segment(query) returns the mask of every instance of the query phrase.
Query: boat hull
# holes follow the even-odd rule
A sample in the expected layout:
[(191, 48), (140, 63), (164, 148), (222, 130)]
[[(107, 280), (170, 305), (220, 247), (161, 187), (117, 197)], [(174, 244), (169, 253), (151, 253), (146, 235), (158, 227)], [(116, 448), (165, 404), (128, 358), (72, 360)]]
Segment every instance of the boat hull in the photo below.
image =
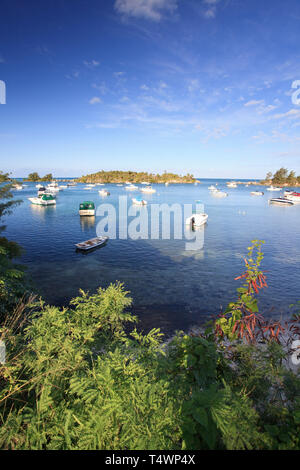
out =
[(105, 245), (108, 240), (109, 237), (96, 237), (96, 238), (88, 240), (87, 241), (76, 244), (75, 245), (77, 250), (84, 251), (84, 252), (89, 251), (94, 249)]
[(45, 206), (54, 205), (56, 204), (56, 201), (54, 200), (46, 200), (48, 201), (43, 200), (40, 198), (28, 198), (32, 204), (37, 205)]
[(79, 210), (79, 215), (82, 216), (94, 216), (95, 214), (95, 209), (81, 209), (83, 210)]

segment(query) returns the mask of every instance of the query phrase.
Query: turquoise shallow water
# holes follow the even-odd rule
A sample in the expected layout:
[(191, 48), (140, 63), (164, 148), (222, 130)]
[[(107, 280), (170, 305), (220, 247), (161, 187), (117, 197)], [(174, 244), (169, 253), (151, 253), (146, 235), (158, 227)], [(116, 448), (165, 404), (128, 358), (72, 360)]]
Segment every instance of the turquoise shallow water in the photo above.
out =
[[(101, 187), (84, 190), (84, 185), (66, 189), (58, 194), (56, 207), (41, 207), (31, 205), (27, 198), (36, 194), (35, 184), (27, 184), (24, 190), (15, 192), (16, 197), (25, 200), (5, 221), (7, 225), (6, 236), (20, 243), (26, 250), (20, 261), (25, 263), (39, 292), (47, 302), (63, 306), (78, 293), (79, 288), (93, 292), (100, 286), (104, 287), (116, 280), (122, 280), (134, 299), (133, 310), (141, 319), (141, 323), (145, 328), (160, 327), (167, 331), (187, 328), (200, 324), (235, 298), (239, 282), (233, 279), (244, 270), (243, 258), (252, 239), (265, 239), (263, 269), (268, 270), (267, 279), (269, 287), (260, 296), (261, 311), (268, 316), (276, 317), (288, 314), (290, 304), (300, 301), (300, 206), (283, 207), (268, 204), (268, 198), (280, 195), (266, 191), (263, 197), (250, 196), (251, 187), (240, 186), (236, 189), (227, 188), (223, 180), (203, 180), (201, 185), (152, 185), (156, 190), (155, 194), (143, 196), (148, 202), (147, 208), (141, 210), (150, 212), (150, 206), (155, 203), (180, 204), (194, 204), (198, 199), (204, 204), (205, 212), (209, 215), (208, 224), (200, 229), (198, 237), (203, 239), (203, 247), (195, 251), (185, 250), (186, 239), (175, 240), (171, 229), (171, 240), (131, 239), (111, 239), (105, 247), (87, 254), (77, 253), (73, 244), (94, 237), (101, 217), (81, 219), (78, 214), (79, 203), (85, 200), (93, 200), (98, 208), (101, 203), (111, 203), (117, 210), (119, 197), (127, 195), (130, 204), (131, 197), (141, 196), (139, 192), (129, 192), (115, 185), (104, 185), (111, 195), (103, 199), (97, 192)], [(230, 195), (225, 199), (217, 199), (210, 194), (208, 187), (215, 182)]]

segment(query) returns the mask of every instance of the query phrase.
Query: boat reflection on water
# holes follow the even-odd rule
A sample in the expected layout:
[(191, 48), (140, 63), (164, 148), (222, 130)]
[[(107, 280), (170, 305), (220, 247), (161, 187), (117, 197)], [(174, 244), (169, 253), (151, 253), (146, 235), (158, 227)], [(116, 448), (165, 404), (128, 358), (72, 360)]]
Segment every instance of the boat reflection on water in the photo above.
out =
[(30, 208), (33, 214), (38, 216), (41, 219), (45, 220), (49, 215), (54, 213), (55, 210), (56, 212), (56, 205), (46, 205), (30, 204)]
[(92, 228), (95, 224), (95, 216), (90, 216), (88, 217), (80, 217), (80, 223), (82, 230), (82, 231), (86, 231)]
[(193, 224), (189, 225), (186, 225), (184, 229), (184, 235), (186, 242), (185, 246), (185, 250), (189, 252), (190, 251), (198, 252), (202, 250), (204, 248), (205, 234), (206, 224), (200, 225), (202, 226), (197, 226)]

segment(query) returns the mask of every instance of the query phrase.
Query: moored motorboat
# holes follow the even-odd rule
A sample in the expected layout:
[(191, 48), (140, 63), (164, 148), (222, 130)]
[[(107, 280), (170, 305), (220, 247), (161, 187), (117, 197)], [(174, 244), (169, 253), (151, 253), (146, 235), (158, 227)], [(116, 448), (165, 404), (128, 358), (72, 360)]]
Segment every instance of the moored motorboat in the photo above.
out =
[(147, 186), (145, 187), (140, 189), (141, 192), (146, 193), (154, 193), (157, 191), (153, 188), (151, 187), (153, 186)]
[(43, 195), (44, 193), (45, 195), (46, 189), (44, 186), (40, 186), (37, 192), (37, 193), (39, 197)]
[(126, 188), (124, 189), (129, 190), (137, 190), (138, 188), (138, 186), (132, 184), (130, 184), (124, 187)]
[(98, 191), (100, 195), (105, 196), (109, 196), (110, 194), (110, 192), (104, 189), (102, 189)]
[(137, 205), (147, 205), (147, 201), (142, 199), (143, 198), (135, 197), (137, 198), (132, 198), (132, 202)]
[(237, 188), (237, 184), (234, 182), (228, 182), (227, 185), (227, 187), (232, 188)]
[(55, 205), (56, 204), (56, 200), (55, 199), (52, 195), (48, 194), (44, 194), (40, 197), (38, 197), (28, 198), (31, 203), (33, 204), (45, 206), (51, 205)]
[(273, 198), (269, 200), (269, 204), (274, 204), (287, 205), (294, 205), (294, 202), (286, 198), (280, 197), (278, 198)]
[(52, 192), (59, 192), (60, 190), (60, 189), (56, 181), (52, 181), (51, 183), (47, 185), (47, 189), (51, 191)]
[(78, 250), (87, 251), (97, 247), (103, 246), (107, 241), (110, 238), (106, 236), (101, 236), (103, 237), (96, 237), (92, 239), (82, 242), (75, 244), (75, 245)]
[(268, 192), (269, 191), (280, 191), (283, 189), (278, 187), (273, 187), (272, 184), (270, 187), (266, 188)]
[(212, 196), (216, 197), (223, 198), (228, 196), (228, 193), (225, 192), (220, 190), (214, 190), (216, 191), (211, 191)]
[(292, 201), (296, 203), (300, 203), (300, 193), (296, 192), (291, 192), (293, 193), (290, 193), (285, 196), (287, 199)]
[(189, 225), (198, 227), (206, 223), (208, 219), (208, 215), (203, 213), (201, 214), (195, 213), (186, 219), (186, 225)]
[(95, 207), (94, 202), (90, 201), (85, 201), (79, 205), (79, 215), (82, 216), (94, 216), (95, 214)]
[(250, 194), (253, 196), (262, 196), (265, 194), (263, 192), (259, 191), (252, 191)]

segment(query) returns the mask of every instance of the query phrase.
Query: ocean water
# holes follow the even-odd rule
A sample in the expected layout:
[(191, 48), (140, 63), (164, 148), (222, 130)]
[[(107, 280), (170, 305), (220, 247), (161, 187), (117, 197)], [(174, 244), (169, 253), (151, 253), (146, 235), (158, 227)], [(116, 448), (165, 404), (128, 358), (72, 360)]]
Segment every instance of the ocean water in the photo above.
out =
[[(279, 192), (272, 193), (260, 187), (239, 185), (236, 189), (227, 188), (224, 180), (202, 180), (198, 186), (187, 184), (153, 185), (157, 192), (150, 195), (128, 191), (113, 184), (106, 184), (105, 188), (110, 192), (110, 196), (102, 197), (97, 192), (105, 186), (84, 190), (84, 183), (58, 192), (56, 207), (33, 206), (27, 198), (37, 195), (35, 184), (28, 182), (23, 190), (14, 192), (15, 196), (24, 200), (5, 220), (7, 227), (5, 236), (20, 243), (25, 251), (20, 260), (26, 265), (38, 292), (49, 304), (66, 305), (71, 298), (77, 295), (80, 288), (94, 293), (98, 287), (105, 287), (117, 280), (123, 282), (133, 299), (132, 311), (139, 317), (141, 325), (145, 330), (157, 326), (167, 333), (200, 325), (212, 316), (217, 314), (231, 301), (235, 300), (240, 282), (233, 280), (245, 270), (243, 260), (252, 239), (265, 240), (262, 269), (266, 271), (268, 288), (259, 294), (260, 313), (273, 318), (290, 316), (290, 305), (300, 300), (300, 205), (285, 207), (268, 204), (268, 198), (280, 196)], [(151, 228), (151, 204), (194, 204), (200, 201), (209, 217), (206, 225), (198, 229), (199, 247), (195, 250), (186, 249), (187, 237), (195, 236), (182, 220), (183, 239), (175, 239), (172, 228), (170, 239), (110, 239), (106, 246), (88, 253), (77, 252), (74, 244), (96, 236), (102, 217), (83, 218), (78, 215), (79, 204), (86, 200), (94, 201), (99, 212), (103, 204), (110, 204), (115, 208), (117, 231), (119, 227), (119, 196), (127, 196), (129, 208), (132, 197), (141, 196), (148, 201), (148, 205), (140, 210), (147, 216), (149, 233)], [(225, 198), (214, 198), (207, 187), (216, 183), (230, 195)], [(250, 192), (256, 189), (263, 190), (265, 194), (261, 197), (250, 196)], [(163, 223), (160, 219), (160, 232)], [(129, 217), (129, 222), (135, 218)]]

